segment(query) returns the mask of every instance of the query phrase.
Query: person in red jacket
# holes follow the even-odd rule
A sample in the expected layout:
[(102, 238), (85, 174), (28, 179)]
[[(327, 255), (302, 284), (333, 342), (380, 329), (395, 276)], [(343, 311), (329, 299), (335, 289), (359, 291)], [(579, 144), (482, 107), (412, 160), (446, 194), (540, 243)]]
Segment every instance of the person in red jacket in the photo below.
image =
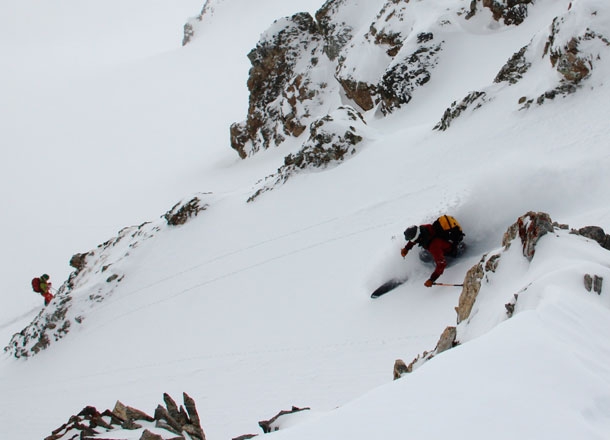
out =
[(444, 216), (457, 224), (456, 234), (445, 233), (438, 220), (432, 224), (425, 224), (418, 226), (411, 226), (404, 231), (404, 235), (407, 242), (406, 246), (401, 249), (401, 254), (404, 258), (412, 248), (417, 244), (428, 252), (433, 259), (436, 265), (435, 270), (424, 284), (427, 287), (431, 287), (436, 280), (442, 275), (447, 265), (446, 256), (457, 256), (463, 235), (457, 221), (451, 217)]
[(48, 274), (44, 274), (39, 277), (32, 279), (32, 287), (35, 292), (39, 293), (43, 296), (45, 303), (44, 301), (46, 307), (54, 297), (54, 296), (50, 291), (52, 284), (50, 281), (50, 278)]

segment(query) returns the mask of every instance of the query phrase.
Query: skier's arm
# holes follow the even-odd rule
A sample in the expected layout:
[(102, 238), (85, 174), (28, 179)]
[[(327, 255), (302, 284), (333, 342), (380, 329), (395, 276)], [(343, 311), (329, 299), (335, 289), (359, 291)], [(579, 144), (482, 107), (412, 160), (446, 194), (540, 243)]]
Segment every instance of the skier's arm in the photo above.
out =
[(405, 247), (401, 249), (401, 254), (404, 258), (410, 250), (415, 246), (415, 243), (411, 241), (409, 241)]

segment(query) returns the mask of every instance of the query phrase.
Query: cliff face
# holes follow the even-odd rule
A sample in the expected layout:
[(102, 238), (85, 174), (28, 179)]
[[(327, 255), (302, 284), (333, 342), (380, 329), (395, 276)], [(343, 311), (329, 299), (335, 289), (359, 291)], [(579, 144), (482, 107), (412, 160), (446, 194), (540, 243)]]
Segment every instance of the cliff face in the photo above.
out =
[[(457, 46), (451, 43), (467, 34), (493, 35), (526, 23), (532, 11), (540, 12), (545, 2), (471, 1), (456, 0), (442, 6), (395, 0), (370, 2), (364, 8), (346, 0), (328, 0), (315, 14), (301, 13), (278, 20), (265, 32), (248, 56), (252, 65), (247, 86), (250, 92), (247, 119), (230, 125), (230, 145), (244, 159), (266, 149), (280, 146), (290, 139), (306, 148), (319, 123), (341, 108), (352, 108), (365, 124), (373, 119), (382, 118), (422, 100), (441, 85), (435, 77), (439, 64), (444, 64), (444, 69), (457, 62), (455, 53)], [(595, 11), (595, 2), (584, 1), (573, 5), (566, 1), (562, 15), (549, 19), (547, 28), (541, 29), (526, 47), (515, 45), (514, 55), (497, 66), (497, 75), (488, 87), (470, 92), (466, 97), (449, 105), (434, 129), (447, 130), (453, 121), (483, 107), (489, 102), (506, 95), (505, 89), (512, 88), (511, 95), (523, 89), (515, 108), (524, 110), (554, 98), (576, 92), (585, 83), (595, 86), (592, 74), (597, 60), (608, 51), (608, 39), (605, 34), (607, 18)], [(547, 78), (548, 89), (541, 94), (533, 90), (523, 78), (541, 73)], [(324, 157), (298, 168), (317, 168), (319, 162), (329, 163)], [(294, 158), (286, 157), (284, 166), (277, 173), (285, 175)], [(366, 147), (366, 137), (359, 148)], [(312, 158), (310, 153), (297, 155)]]

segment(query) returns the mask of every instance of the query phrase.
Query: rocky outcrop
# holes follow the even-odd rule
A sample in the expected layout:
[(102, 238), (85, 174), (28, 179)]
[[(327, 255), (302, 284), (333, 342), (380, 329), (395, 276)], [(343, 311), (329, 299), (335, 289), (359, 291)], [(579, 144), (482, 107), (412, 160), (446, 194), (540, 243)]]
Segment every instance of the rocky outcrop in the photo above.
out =
[(599, 245), (608, 250), (610, 250), (610, 235), (605, 233), (604, 229), (598, 226), (587, 226), (576, 230), (572, 230), (571, 233), (585, 237), (596, 241)]
[(283, 410), (269, 420), (261, 421), (260, 420), (259, 425), (264, 433), (269, 433), (280, 430), (280, 425), (279, 421), (282, 417), (293, 414), (303, 411), (310, 410), (309, 406), (305, 408), (299, 408), (294, 406), (289, 410)]
[(438, 64), (439, 54), (442, 49), (443, 41), (435, 41), (433, 33), (427, 32), (418, 34), (416, 38), (417, 46), (414, 51), (406, 56), (399, 62), (391, 66), (384, 74), (377, 89), (382, 103), (381, 108), (382, 113), (388, 114), (397, 109), (410, 102), (413, 96), (414, 91), (430, 81), (434, 67)]
[(196, 33), (196, 29), (199, 23), (203, 21), (204, 17), (205, 17), (213, 13), (216, 0), (206, 0), (202, 9), (199, 15), (189, 20), (183, 27), (183, 36), (182, 45), (184, 46), (191, 42)]
[(187, 394), (183, 392), (184, 407), (178, 408), (175, 402), (168, 394), (164, 394), (164, 401), (166, 406), (159, 405), (153, 417), (140, 410), (127, 406), (118, 401), (112, 411), (106, 410), (100, 413), (94, 406), (87, 406), (79, 413), (69, 418), (68, 422), (55, 430), (44, 440), (67, 440), (77, 438), (83, 440), (101, 438), (100, 435), (107, 435), (115, 431), (144, 429), (139, 440), (205, 440), (205, 435), (200, 423), (194, 400)]
[(499, 83), (506, 82), (510, 84), (516, 84), (522, 79), (524, 74), (528, 71), (531, 66), (531, 62), (528, 61), (525, 56), (527, 45), (515, 53), (500, 70), (494, 80), (494, 83)]
[(415, 90), (431, 81), (433, 71), (438, 62), (444, 41), (435, 35), (434, 29), (415, 31), (415, 14), (409, 2), (389, 0), (383, 6), (365, 34), (355, 35), (351, 43), (342, 54), (343, 58), (337, 66), (337, 78), (340, 82), (346, 95), (365, 111), (371, 110), (379, 105), (381, 113), (386, 115), (407, 104), (412, 100)]
[(448, 129), (453, 121), (462, 115), (465, 111), (469, 109), (472, 111), (479, 109), (486, 101), (486, 92), (478, 91), (472, 92), (459, 102), (454, 101), (448, 109), (446, 109), (440, 121), (435, 125), (433, 129), (436, 130), (444, 131)]
[(519, 25), (528, 17), (528, 5), (535, 3), (535, 0), (472, 0), (470, 7), (470, 11), (466, 18), (472, 18), (477, 12), (478, 8), (486, 8), (491, 11), (494, 19), (502, 22), (506, 25)]
[(388, 0), (364, 33), (354, 33), (360, 28), (366, 29), (367, 19), (357, 4), (344, 0), (329, 0), (315, 13), (315, 19), (305, 12), (276, 21), (264, 34), (248, 56), (252, 64), (247, 85), (250, 92), (248, 113), (245, 121), (232, 124), (230, 130), (231, 147), (244, 159), (261, 150), (281, 145), (288, 138), (307, 136), (312, 123), (342, 105), (346, 97), (355, 106), (367, 111), (379, 106), (382, 113), (387, 114), (411, 101), (415, 90), (431, 80), (432, 72), (438, 61), (443, 43), (432, 31), (412, 32), (413, 22), (409, 10), (409, 2)]
[[(446, 130), (456, 118), (461, 117), (469, 110), (473, 111), (500, 95), (506, 87), (516, 87), (524, 89), (523, 94), (518, 100), (518, 110), (527, 110), (534, 104), (541, 105), (549, 101), (577, 92), (586, 82), (592, 87), (605, 81), (602, 74), (592, 83), (592, 79), (596, 65), (603, 56), (607, 56), (610, 51), (610, 40), (604, 17), (597, 13), (594, 1), (573, 2), (563, 15), (554, 18), (548, 29), (535, 35), (530, 43), (515, 53), (499, 71), (491, 85), (476, 92), (472, 92), (459, 103), (454, 102), (445, 112), (441, 120), (434, 128), (438, 130)], [(518, 24), (522, 10), (527, 16), (527, 6), (534, 1), (484, 1), (480, 2), (476, 1), (472, 2), (470, 17), (481, 6), (489, 8), (496, 19), (502, 19), (507, 24)], [(541, 94), (537, 88), (530, 90), (531, 86), (521, 80), (531, 71), (533, 65), (539, 66), (538, 72), (546, 72), (548, 83), (553, 85)]]
[(465, 320), (469, 317), (481, 287), (482, 283), (490, 272), (492, 273), (496, 271), (499, 262), (500, 254), (494, 254), (490, 256), (486, 254), (482, 258), (479, 263), (471, 268), (467, 273), (464, 279), (463, 286), (456, 309), (458, 324)]
[(309, 138), (300, 151), (295, 154), (290, 154), (285, 157), (283, 166), (278, 169), (277, 173), (267, 177), (260, 187), (247, 201), (253, 201), (262, 194), (286, 182), (292, 176), (305, 170), (322, 169), (336, 165), (357, 153), (357, 148), (364, 138), (365, 123), (361, 114), (351, 107), (341, 107), (334, 112), (315, 121), (311, 125)]
[(327, 75), (319, 78), (317, 66), (323, 54), (324, 43), (318, 27), (313, 18), (307, 13), (301, 13), (276, 21), (268, 31), (264, 33), (256, 46), (248, 55), (252, 66), (249, 73), (248, 86), (250, 93), (248, 114), (246, 121), (233, 124), (230, 129), (231, 145), (238, 153), (240, 157), (245, 158), (257, 151), (281, 144), (289, 136), (299, 136), (305, 129), (311, 119), (310, 105), (319, 94), (323, 93), (328, 84)]
[(348, 6), (348, 0), (327, 0), (319, 10), (315, 14), (315, 18), (319, 26), (320, 31), (324, 38), (324, 45), (323, 50), (326, 55), (331, 61), (335, 61), (339, 56), (343, 49), (353, 37), (353, 27), (339, 16), (342, 9)]
[(34, 319), (28, 326), (13, 336), (4, 350), (17, 358), (28, 358), (47, 348), (53, 343), (65, 337), (75, 326), (82, 325), (91, 309), (112, 295), (127, 275), (123, 268), (129, 256), (134, 253), (150, 239), (176, 225), (183, 224), (210, 206), (212, 195), (208, 193), (200, 193), (177, 204), (157, 221), (144, 223), (140, 225), (122, 229), (117, 236), (101, 244), (97, 248), (90, 251), (73, 255), (69, 264), (75, 269), (59, 289), (53, 300)]
[(554, 230), (554, 225), (549, 215), (545, 213), (535, 212), (530, 211), (519, 218), (515, 224), (508, 228), (503, 237), (502, 244), (507, 250), (518, 236), (522, 245), (523, 256), (531, 261), (534, 256), (536, 244), (541, 237)]
[(182, 201), (173, 206), (171, 210), (164, 214), (164, 217), (168, 225), (173, 226), (183, 225), (190, 219), (197, 216), (200, 212), (205, 210), (209, 207), (209, 203), (203, 202), (201, 197), (212, 193), (205, 193), (199, 196), (196, 196), (187, 201)]
[[(425, 351), (419, 355), (408, 365), (401, 360), (396, 361), (394, 367), (394, 379), (398, 378), (405, 374), (410, 372), (438, 354), (460, 344), (460, 332), (466, 332), (472, 318), (476, 313), (475, 308), (483, 287), (493, 279), (500, 266), (502, 258), (519, 242), (519, 254), (530, 263), (536, 254), (536, 247), (542, 237), (550, 233), (567, 232), (568, 226), (554, 223), (547, 213), (530, 211), (518, 218), (516, 222), (507, 229), (503, 236), (501, 250), (484, 255), (477, 264), (468, 271), (464, 279), (462, 291), (456, 309), (458, 327), (449, 326), (445, 329), (435, 349), (431, 352)], [(600, 227), (590, 226), (577, 230), (573, 230), (569, 233), (580, 235), (594, 240), (605, 247), (609, 238)], [(515, 312), (519, 295), (528, 290), (531, 283), (511, 295), (510, 301), (501, 303), (504, 307), (504, 320), (512, 317)], [(584, 283), (586, 290), (601, 294), (603, 279), (600, 275), (584, 274)]]
[(416, 357), (409, 365), (405, 365), (404, 361), (400, 360), (395, 361), (394, 370), (394, 375), (393, 373), (394, 380), (399, 379), (403, 374), (410, 373), (422, 364), (430, 360), (439, 354), (457, 345), (456, 336), (457, 334), (455, 326), (448, 326), (443, 332), (440, 337), (434, 350), (430, 352), (426, 351)]

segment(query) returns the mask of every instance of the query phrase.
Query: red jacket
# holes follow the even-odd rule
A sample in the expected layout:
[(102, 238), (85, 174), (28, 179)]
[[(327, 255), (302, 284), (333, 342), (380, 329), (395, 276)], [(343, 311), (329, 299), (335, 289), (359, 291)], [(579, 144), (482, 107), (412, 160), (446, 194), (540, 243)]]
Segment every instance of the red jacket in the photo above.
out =
[(452, 243), (437, 236), (431, 224), (425, 224), (420, 226), (420, 232), (418, 238), (413, 241), (409, 241), (405, 247), (407, 251), (411, 250), (416, 244), (427, 250), (432, 256), (435, 262), (436, 267), (430, 278), (433, 282), (437, 280), (444, 271), (447, 265), (445, 257), (454, 249)]

